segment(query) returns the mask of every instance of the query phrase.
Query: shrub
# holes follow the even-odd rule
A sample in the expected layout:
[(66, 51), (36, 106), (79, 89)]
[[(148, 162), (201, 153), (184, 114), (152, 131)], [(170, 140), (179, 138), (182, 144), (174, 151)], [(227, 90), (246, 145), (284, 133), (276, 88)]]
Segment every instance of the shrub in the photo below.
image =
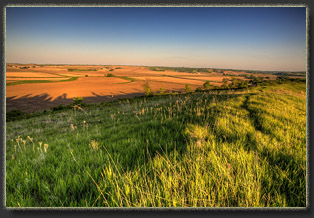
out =
[(88, 77), (88, 75), (85, 75), (85, 77)]
[(110, 69), (109, 71), (114, 71), (114, 69)]
[(211, 86), (209, 81), (206, 81), (203, 85), (204, 89), (209, 89), (210, 87)]
[(73, 100), (73, 102), (74, 100), (73, 105), (81, 105), (83, 100), (83, 97), (77, 97), (75, 98), (74, 96)]
[(105, 74), (107, 78), (108, 77), (115, 77), (115, 75), (110, 73), (109, 74)]
[(198, 92), (203, 90), (199, 87), (197, 87), (195, 91)]
[(152, 93), (150, 85), (148, 81), (145, 81), (145, 83), (143, 85), (145, 95), (148, 96), (152, 95)]
[(160, 95), (164, 95), (165, 94), (165, 90), (162, 88), (160, 88)]
[(187, 83), (185, 87), (186, 91), (186, 92), (190, 92), (191, 90), (189, 83), (188, 85)]
[(57, 111), (64, 110), (66, 107), (64, 105), (60, 104), (57, 106), (52, 108), (52, 111)]

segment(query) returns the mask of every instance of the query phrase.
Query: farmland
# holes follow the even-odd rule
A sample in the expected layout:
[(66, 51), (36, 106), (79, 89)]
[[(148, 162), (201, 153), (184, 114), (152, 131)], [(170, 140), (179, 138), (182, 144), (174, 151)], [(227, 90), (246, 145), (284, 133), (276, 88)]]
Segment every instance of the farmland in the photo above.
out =
[[(210, 81), (211, 85), (219, 87), (223, 84), (223, 78), (229, 83), (234, 78), (248, 80), (246, 75), (255, 75), (260, 76), (265, 79), (276, 79), (277, 76), (269, 73), (259, 74), (250, 74), (243, 71), (226, 71), (202, 68), (180, 68), (158, 67), (130, 66), (82, 65), (63, 65), (7, 64), (6, 77), (6, 111), (17, 110), (28, 112), (39, 111), (45, 109), (49, 109), (61, 105), (68, 105), (73, 103), (73, 97), (83, 97), (83, 102), (88, 103), (96, 103), (104, 101), (110, 101), (122, 98), (127, 98), (144, 95), (143, 86), (145, 83), (149, 83), (152, 93), (160, 92), (161, 89), (167, 92), (185, 92), (186, 84), (189, 84), (191, 91), (203, 86), (206, 81)], [(300, 74), (300, 78), (305, 78), (305, 74)]]

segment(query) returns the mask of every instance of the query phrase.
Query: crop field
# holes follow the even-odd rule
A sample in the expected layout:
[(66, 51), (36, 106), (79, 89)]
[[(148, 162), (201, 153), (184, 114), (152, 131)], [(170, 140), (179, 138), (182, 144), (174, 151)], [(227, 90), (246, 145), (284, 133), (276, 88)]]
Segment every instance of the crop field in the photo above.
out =
[[(81, 99), (72, 100), (69, 106), (29, 114), (20, 113), (10, 116), (7, 112), (6, 135), (6, 207), (13, 207), (306, 207), (306, 162), (306, 85), (304, 81), (278, 80), (242, 89), (205, 90), (177, 93), (153, 94), (131, 98), (112, 100), (91, 104), (84, 104)], [(75, 81), (54, 83), (22, 84), (7, 87), (12, 96), (22, 96), (29, 93), (18, 92), (19, 87), (28, 88), (36, 95), (53, 90), (53, 86), (72, 97), (84, 93), (88, 94), (88, 85), (94, 88), (104, 84), (96, 93), (102, 96), (119, 92), (119, 87), (125, 92), (143, 91), (138, 82), (122, 83), (130, 81), (117, 77), (93, 77), (93, 72), (86, 71), (87, 77), (82, 77)], [(122, 74), (112, 71), (118, 76), (123, 76), (123, 69), (119, 69)], [(169, 84), (164, 88), (180, 89)], [(78, 93), (70, 94), (72, 89)], [(14, 92), (8, 88), (17, 88)]]
[[(38, 111), (55, 107), (61, 104), (69, 105), (73, 102), (73, 97), (83, 97), (83, 102), (88, 103), (94, 103), (121, 98), (126, 98), (144, 95), (143, 86), (148, 83), (152, 92), (176, 92), (185, 93), (187, 83), (190, 90), (193, 91), (203, 86), (206, 81), (210, 82), (212, 86), (221, 87), (225, 79), (228, 85), (234, 78), (248, 82), (248, 75), (253, 75), (268, 80), (272, 80), (278, 77), (270, 73), (248, 73), (244, 71), (238, 71), (196, 68), (147, 67), (141, 66), (117, 66), (95, 65), (55, 65), (17, 64), (7, 64), (6, 77), (6, 106), (7, 111), (18, 110), (29, 112)], [(305, 78), (305, 74), (301, 74), (298, 78)]]

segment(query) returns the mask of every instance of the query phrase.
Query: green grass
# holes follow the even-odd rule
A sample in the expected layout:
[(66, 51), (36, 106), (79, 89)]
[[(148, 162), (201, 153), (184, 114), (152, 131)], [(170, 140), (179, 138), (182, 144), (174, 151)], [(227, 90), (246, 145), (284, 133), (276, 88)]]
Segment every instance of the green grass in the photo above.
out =
[(68, 79), (62, 80), (22, 80), (14, 82), (8, 83), (6, 83), (6, 86), (18, 85), (20, 84), (37, 83), (52, 83), (63, 82), (74, 81), (78, 79), (78, 77), (69, 77)]
[(117, 76), (113, 74), (109, 73), (110, 74), (105, 74), (106, 77), (115, 77), (123, 79), (128, 81), (129, 82), (115, 83), (118, 84), (124, 84), (134, 82), (136, 81), (136, 79), (125, 76)]
[(211, 92), (201, 92), (161, 96), (143, 97), (125, 100), (118, 100), (111, 103), (92, 104), (82, 108), (68, 109), (60, 111), (49, 111), (33, 117), (6, 122), (6, 207), (31, 207), (35, 206), (52, 207), (121, 207), (306, 207), (306, 105), (305, 82), (286, 82), (280, 84), (270, 85), (239, 91), (227, 91), (218, 95)]
[(115, 77), (123, 79), (128, 81), (129, 82), (117, 83), (118, 84), (124, 84), (134, 82), (136, 81), (136, 79), (125, 76), (115, 76)]

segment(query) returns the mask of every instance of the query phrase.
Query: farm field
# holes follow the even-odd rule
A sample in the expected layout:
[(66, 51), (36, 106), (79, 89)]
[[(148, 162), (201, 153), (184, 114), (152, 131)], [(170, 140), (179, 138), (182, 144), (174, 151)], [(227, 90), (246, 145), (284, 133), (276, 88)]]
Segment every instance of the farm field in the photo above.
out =
[[(6, 207), (13, 207), (306, 207), (306, 85), (304, 81), (295, 81), (283, 80), (243, 89), (227, 90), (203, 90), (190, 93), (141, 96), (134, 98), (105, 101), (95, 104), (83, 104), (77, 101), (69, 107), (62, 107), (58, 110), (50, 110), (26, 115), (16, 115), (6, 122)], [(101, 86), (95, 93), (101, 97), (120, 92), (131, 93), (142, 92), (139, 81), (127, 83), (124, 79), (116, 77), (93, 77), (93, 72), (88, 72), (90, 76), (67, 82), (12, 85), (6, 88), (16, 88), (16, 93), (11, 95), (24, 96), (23, 89), (28, 89), (31, 95), (40, 95), (43, 90), (48, 94), (43, 100), (59, 96), (61, 92), (65, 93), (64, 99), (81, 94), (88, 96), (88, 85)], [(180, 90), (185, 84), (168, 83), (173, 90)], [(163, 83), (156, 81), (154, 89), (158, 90)]]
[[(224, 79), (229, 83), (234, 78), (249, 81), (243, 75), (253, 75), (242, 71), (222, 71), (212, 72), (207, 69), (191, 72), (190, 68), (156, 68), (140, 66), (123, 66), (87, 65), (61, 65), (7, 64), (6, 77), (6, 111), (18, 110), (26, 112), (38, 111), (55, 107), (61, 104), (68, 105), (72, 103), (74, 97), (83, 97), (83, 102), (88, 103), (95, 103), (105, 101), (110, 101), (120, 98), (126, 98), (144, 95), (143, 85), (148, 83), (153, 93), (160, 92), (161, 89), (167, 92), (185, 92), (187, 83), (192, 91), (202, 86), (206, 81), (210, 81), (211, 85), (218, 87), (222, 85)], [(272, 79), (278, 77), (270, 74), (255, 74)], [(306, 78), (302, 74), (300, 78)]]

